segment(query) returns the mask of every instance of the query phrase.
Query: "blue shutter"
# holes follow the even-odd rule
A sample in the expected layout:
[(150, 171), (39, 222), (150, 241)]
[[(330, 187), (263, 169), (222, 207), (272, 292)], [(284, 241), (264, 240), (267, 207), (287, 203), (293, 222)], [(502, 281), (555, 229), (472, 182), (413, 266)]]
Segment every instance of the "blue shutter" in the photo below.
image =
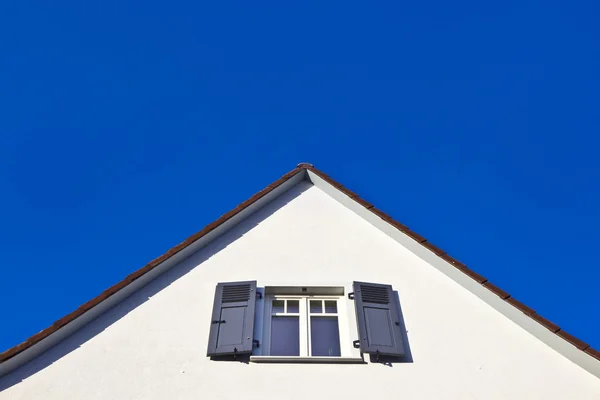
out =
[(256, 281), (247, 281), (243, 282), (217, 283), (210, 328), (207, 356), (232, 355), (252, 352), (254, 319), (256, 298)]
[(401, 329), (399, 307), (395, 299), (392, 287), (388, 285), (360, 282), (354, 282), (353, 287), (360, 346), (361, 352), (366, 353), (394, 356), (404, 356), (405, 352)]

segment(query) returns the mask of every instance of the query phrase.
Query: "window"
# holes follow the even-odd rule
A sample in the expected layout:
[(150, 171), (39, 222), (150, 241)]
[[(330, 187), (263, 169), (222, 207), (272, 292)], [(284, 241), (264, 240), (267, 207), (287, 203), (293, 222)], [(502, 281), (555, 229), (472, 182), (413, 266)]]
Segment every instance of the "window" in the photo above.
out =
[(300, 346), (299, 342), (300, 336), (300, 321), (299, 300), (285, 299), (271, 299), (271, 323), (270, 354), (277, 356), (300, 356)]
[(269, 348), (264, 350), (271, 356), (308, 356), (341, 357), (339, 317), (338, 319), (338, 297), (316, 297), (310, 296), (297, 297), (276, 295), (268, 297), (266, 305), (268, 318), (263, 336), (268, 336), (268, 344)]
[(337, 300), (315, 300), (311, 299), (309, 311), (310, 351), (310, 355), (315, 356), (341, 356), (340, 348), (339, 327), (337, 312)]
[(250, 356), (250, 362), (326, 362), (343, 363), (365, 362), (361, 354), (367, 353), (374, 355), (376, 360), (381, 356), (401, 357), (405, 355), (405, 337), (398, 299), (391, 285), (354, 281), (352, 285), (311, 287), (295, 286), (258, 286), (256, 281), (218, 282), (215, 292), (208, 342), (207, 357), (231, 357), (234, 361), (240, 355)]

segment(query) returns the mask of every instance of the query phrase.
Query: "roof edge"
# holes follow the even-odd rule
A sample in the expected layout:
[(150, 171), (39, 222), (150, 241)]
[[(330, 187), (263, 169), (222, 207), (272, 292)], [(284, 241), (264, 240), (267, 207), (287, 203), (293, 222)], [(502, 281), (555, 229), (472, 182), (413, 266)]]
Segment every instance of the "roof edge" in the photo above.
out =
[(352, 200), (418, 243), (419, 244), (488, 290), (518, 310), (537, 323), (586, 354), (600, 361), (600, 351), (593, 348), (587, 343), (568, 333), (554, 323), (540, 315), (533, 309), (521, 302), (515, 299), (512, 295), (493, 284), (486, 278), (469, 268), (463, 263), (450, 255), (444, 250), (434, 245), (425, 238), (399, 222), (395, 220), (390, 216), (377, 208), (371, 203), (361, 198), (358, 194), (348, 189), (325, 173), (319, 170), (310, 164), (302, 164), (307, 169), (347, 196)]
[(600, 352), (581, 340), (563, 330), (559, 326), (548, 320), (492, 283), (486, 278), (472, 270), (440, 248), (434, 245), (425, 238), (410, 229), (362, 198), (309, 163), (300, 163), (296, 167), (268, 186), (206, 226), (201, 230), (131, 274), (124, 279), (104, 291), (99, 295), (78, 307), (77, 309), (56, 321), (49, 327), (35, 334), (19, 344), (0, 353), (0, 365), (40, 342), (66, 325), (72, 322), (99, 304), (117, 293), (188, 247), (262, 198), (297, 174), (306, 171), (310, 171), (347, 196), (352, 200), (386, 222), (394, 228), (403, 233), (440, 258), (506, 302), (520, 311), (528, 317), (562, 339), (596, 360), (600, 361)]
[(306, 171), (308, 164), (299, 164), (298, 166), (275, 181), (214, 221), (205, 226), (203, 229), (189, 237), (160, 256), (154, 259), (141, 268), (125, 277), (124, 279), (105, 290), (97, 296), (81, 305), (75, 310), (61, 318), (55, 321), (52, 325), (33, 335), (21, 343), (0, 353), (0, 365), (35, 345), (84, 314), (141, 278), (169, 259), (178, 254), (247, 208), (255, 203), (299, 173)]

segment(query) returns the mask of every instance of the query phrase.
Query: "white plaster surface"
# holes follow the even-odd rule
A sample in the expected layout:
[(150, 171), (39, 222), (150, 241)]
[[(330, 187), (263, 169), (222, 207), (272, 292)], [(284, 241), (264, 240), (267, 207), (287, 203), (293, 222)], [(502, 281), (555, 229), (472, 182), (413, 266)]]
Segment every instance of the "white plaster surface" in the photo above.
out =
[[(301, 399), (546, 399), (600, 400), (600, 380), (550, 348), (477, 297), (309, 183), (303, 182), (208, 246), (170, 270), (114, 308), (36, 359), (0, 379), (0, 399)], [(277, 364), (212, 361), (205, 356), (215, 286), (218, 281), (258, 280), (258, 285), (278, 283), (282, 285), (310, 284), (346, 286), (354, 280), (392, 284), (398, 292), (413, 362), (391, 364)]]

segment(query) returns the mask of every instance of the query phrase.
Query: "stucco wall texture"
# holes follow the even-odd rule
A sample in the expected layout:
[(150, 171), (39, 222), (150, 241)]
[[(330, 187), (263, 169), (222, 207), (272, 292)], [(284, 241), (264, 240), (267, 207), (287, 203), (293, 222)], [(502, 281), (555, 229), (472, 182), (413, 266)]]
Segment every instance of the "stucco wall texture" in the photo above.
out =
[[(562, 356), (421, 259), (309, 183), (302, 182), (203, 249), (171, 269), (138, 292), (41, 356), (0, 379), (0, 399), (266, 399), (373, 399), (397, 398), (414, 399), (600, 399), (600, 380)], [(413, 362), (386, 365), (377, 363), (355, 364), (278, 364), (213, 361), (206, 357), (206, 351), (215, 285), (220, 281), (258, 280), (258, 284), (348, 286), (353, 280), (391, 284), (399, 295)]]

